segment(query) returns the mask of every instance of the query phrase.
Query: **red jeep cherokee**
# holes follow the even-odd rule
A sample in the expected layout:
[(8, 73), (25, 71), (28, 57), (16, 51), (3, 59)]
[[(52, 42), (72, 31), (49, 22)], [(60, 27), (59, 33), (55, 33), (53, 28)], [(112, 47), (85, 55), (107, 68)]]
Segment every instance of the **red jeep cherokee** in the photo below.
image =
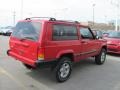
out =
[(52, 68), (55, 72), (55, 75), (58, 82), (62, 82), (66, 81), (69, 77), (71, 73), (72, 69), (72, 64), (73, 62), (77, 62), (83, 59), (90, 57), (95, 57), (95, 62), (100, 65), (104, 63), (106, 58), (106, 52), (107, 48), (106, 45), (106, 41), (101, 39), (96, 38), (88, 26), (80, 24), (79, 22), (61, 21), (54, 18), (50, 18), (49, 20), (43, 19), (42, 20), (38, 18), (36, 20), (35, 16), (34, 18), (28, 18), (24, 20), (18, 22), (10, 38), (9, 45), (10, 45), (10, 49), (7, 52), (8, 55), (20, 61), (29, 69), (34, 68), (48, 64), (50, 64)]

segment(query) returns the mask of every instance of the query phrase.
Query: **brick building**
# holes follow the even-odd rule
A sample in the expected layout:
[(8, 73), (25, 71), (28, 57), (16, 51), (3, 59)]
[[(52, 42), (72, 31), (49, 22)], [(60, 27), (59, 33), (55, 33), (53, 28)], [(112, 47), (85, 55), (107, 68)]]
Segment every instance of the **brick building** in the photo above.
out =
[[(83, 23), (89, 26), (90, 26), (91, 29), (96, 30), (115, 30), (115, 27), (113, 23), (105, 24), (107, 23), (94, 23), (90, 21), (86, 22)], [(120, 27), (118, 27), (118, 30), (120, 30)]]

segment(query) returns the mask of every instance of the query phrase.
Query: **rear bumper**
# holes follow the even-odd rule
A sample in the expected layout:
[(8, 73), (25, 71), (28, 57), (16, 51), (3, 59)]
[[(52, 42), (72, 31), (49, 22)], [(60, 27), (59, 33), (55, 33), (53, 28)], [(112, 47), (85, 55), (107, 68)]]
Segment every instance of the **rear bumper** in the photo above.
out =
[(15, 53), (10, 50), (8, 50), (7, 53), (7, 55), (12, 57), (16, 59), (17, 60), (21, 61), (23, 63), (30, 65), (34, 67), (40, 67), (49, 66), (53, 64), (56, 64), (54, 63), (58, 60), (49, 60), (51, 61), (43, 60), (35, 60), (35, 61), (21, 56)]
[(32, 60), (24, 57), (15, 53), (10, 50), (8, 50), (7, 53), (7, 55), (12, 57), (15, 58), (15, 59), (20, 61), (24, 63), (32, 66), (35, 67), (35, 61)]
[(44, 60), (38, 60), (35, 62), (35, 66), (38, 67), (48, 67), (52, 65), (55, 65), (57, 61), (57, 60), (48, 61)]

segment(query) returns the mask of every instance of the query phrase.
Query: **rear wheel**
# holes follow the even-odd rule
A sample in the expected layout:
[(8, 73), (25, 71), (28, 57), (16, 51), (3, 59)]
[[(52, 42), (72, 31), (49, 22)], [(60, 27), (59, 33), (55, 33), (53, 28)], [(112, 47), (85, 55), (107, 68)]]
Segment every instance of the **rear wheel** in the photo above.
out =
[(58, 62), (57, 66), (56, 64), (55, 72), (56, 80), (59, 82), (64, 82), (65, 81), (70, 77), (72, 69), (72, 63), (70, 58), (66, 57), (62, 57), (60, 60), (60, 62)]
[(104, 63), (106, 59), (106, 50), (103, 48), (99, 54), (100, 55), (95, 56), (95, 60), (96, 64), (100, 65)]

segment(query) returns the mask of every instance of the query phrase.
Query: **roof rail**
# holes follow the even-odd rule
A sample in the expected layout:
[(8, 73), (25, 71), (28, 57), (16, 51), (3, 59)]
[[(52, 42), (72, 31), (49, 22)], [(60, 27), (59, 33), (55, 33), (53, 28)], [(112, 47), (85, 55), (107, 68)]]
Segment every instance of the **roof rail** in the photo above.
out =
[(79, 25), (80, 22), (79, 21), (67, 20), (56, 20), (55, 18), (49, 17), (32, 17), (24, 19), (26, 20), (39, 19), (48, 19), (50, 21), (56, 21), (65, 22), (78, 23)]
[(26, 18), (25, 20), (38, 19), (48, 19), (50, 21), (56, 21), (56, 19), (51, 17), (29, 17), (31, 18)]
[(79, 24), (81, 22), (78, 21), (76, 21), (74, 22)]
[(80, 23), (78, 21), (68, 20), (58, 20), (56, 21), (67, 22), (76, 23)]
[(26, 18), (25, 20), (30, 20), (30, 18)]

